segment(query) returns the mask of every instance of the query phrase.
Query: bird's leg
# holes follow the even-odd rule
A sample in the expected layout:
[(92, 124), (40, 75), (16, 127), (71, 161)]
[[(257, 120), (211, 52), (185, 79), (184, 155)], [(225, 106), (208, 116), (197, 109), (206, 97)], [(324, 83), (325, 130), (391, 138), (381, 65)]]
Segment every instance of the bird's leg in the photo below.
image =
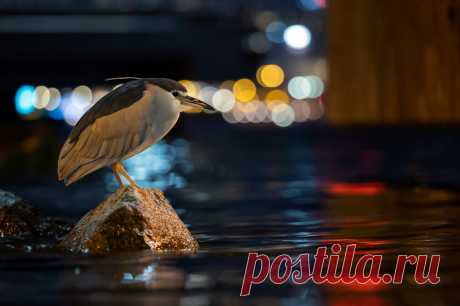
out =
[(138, 189), (141, 189), (134, 180), (134, 179), (131, 178), (128, 173), (120, 162), (118, 162), (114, 164), (116, 171), (117, 172), (127, 179), (129, 182), (131, 187)]
[(124, 187), (124, 185), (120, 176), (117, 170), (117, 168), (116, 164), (113, 164), (112, 166), (112, 170), (116, 179), (120, 186), (120, 187)]

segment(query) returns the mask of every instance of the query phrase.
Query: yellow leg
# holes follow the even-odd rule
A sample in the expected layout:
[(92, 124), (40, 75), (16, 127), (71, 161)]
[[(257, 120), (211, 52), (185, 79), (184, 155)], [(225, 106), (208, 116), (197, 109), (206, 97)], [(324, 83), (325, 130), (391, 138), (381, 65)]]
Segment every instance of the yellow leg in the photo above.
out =
[(124, 177), (129, 181), (131, 187), (138, 189), (140, 189), (140, 188), (134, 180), (134, 179), (131, 178), (128, 173), (120, 162), (118, 162), (113, 165), (113, 166), (117, 174), (121, 174)]
[(112, 164), (112, 170), (116, 179), (120, 186), (120, 187), (124, 187), (124, 185), (120, 176), (118, 172), (117, 173), (117, 168), (115, 163), (113, 166)]

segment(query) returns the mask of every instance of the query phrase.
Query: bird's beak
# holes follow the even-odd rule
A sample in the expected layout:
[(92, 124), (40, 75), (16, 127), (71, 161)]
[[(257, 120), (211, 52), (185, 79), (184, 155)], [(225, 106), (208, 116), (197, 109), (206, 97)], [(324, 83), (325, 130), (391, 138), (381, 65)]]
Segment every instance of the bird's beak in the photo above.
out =
[(210, 105), (205, 102), (190, 96), (186, 95), (181, 95), (177, 97), (180, 101), (183, 104), (195, 107), (199, 106), (198, 107), (207, 113), (215, 113), (216, 111), (216, 109)]

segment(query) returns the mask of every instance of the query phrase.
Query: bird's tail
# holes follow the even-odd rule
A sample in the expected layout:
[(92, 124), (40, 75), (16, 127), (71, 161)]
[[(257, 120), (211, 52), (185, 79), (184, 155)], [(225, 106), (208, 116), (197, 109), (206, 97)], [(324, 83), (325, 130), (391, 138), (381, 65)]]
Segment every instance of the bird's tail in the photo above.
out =
[(98, 159), (90, 159), (86, 160), (82, 159), (79, 155), (78, 149), (75, 143), (70, 143), (68, 139), (63, 146), (60, 153), (58, 161), (58, 177), (59, 181), (63, 181), (67, 186), (102, 167), (105, 166), (104, 160)]

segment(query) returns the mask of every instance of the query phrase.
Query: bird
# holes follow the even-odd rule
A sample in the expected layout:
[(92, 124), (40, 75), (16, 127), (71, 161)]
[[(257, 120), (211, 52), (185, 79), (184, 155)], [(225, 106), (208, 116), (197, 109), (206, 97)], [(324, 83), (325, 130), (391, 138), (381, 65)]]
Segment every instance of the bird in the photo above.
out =
[(143, 151), (163, 138), (175, 125), (181, 112), (186, 112), (198, 109), (208, 113), (217, 112), (212, 106), (187, 94), (187, 89), (179, 82), (166, 78), (117, 77), (105, 80), (111, 82), (116, 82), (120, 84), (94, 104), (80, 119), (71, 131), (60, 151), (58, 162), (58, 179), (68, 186), (89, 174), (107, 166), (111, 167), (115, 177), (120, 186), (124, 186), (121, 176), (125, 177), (131, 187), (140, 188), (123, 166), (123, 161)]

